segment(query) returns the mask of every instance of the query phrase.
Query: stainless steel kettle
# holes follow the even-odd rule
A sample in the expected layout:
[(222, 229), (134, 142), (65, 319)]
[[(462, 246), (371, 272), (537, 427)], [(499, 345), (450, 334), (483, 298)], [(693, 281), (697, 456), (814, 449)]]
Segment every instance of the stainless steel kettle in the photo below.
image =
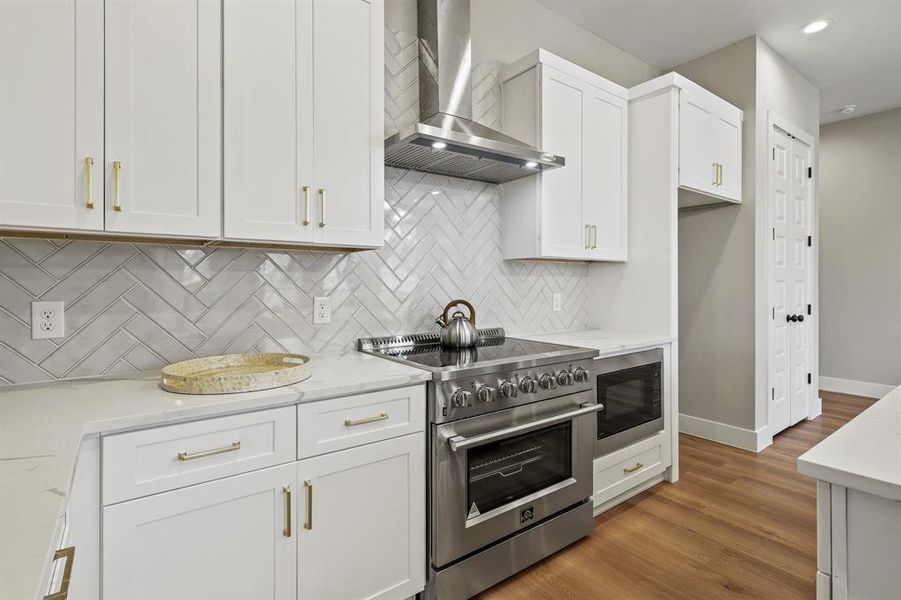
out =
[[(436, 323), (441, 327), (440, 336), (441, 345), (450, 348), (463, 348), (475, 346), (478, 336), (478, 331), (475, 325), (475, 310), (471, 303), (462, 299), (457, 299), (451, 301), (444, 309), (443, 314), (436, 319)], [(455, 311), (449, 316), (450, 310), (457, 306), (466, 306), (469, 311), (469, 318), (460, 310)]]

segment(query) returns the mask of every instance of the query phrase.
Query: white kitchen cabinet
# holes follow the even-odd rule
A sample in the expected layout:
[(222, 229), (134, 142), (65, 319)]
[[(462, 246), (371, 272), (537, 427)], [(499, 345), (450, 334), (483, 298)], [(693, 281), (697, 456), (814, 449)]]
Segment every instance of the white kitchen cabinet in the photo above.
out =
[(12, 229), (25, 228), (103, 230), (103, 4), (98, 0), (65, 0), (37, 2), (31, 0), (0, 1), (0, 162), (0, 227)]
[(218, 238), (220, 232), (221, 74), (221, 4), (213, 0), (131, 0), (105, 2), (106, 159), (106, 230), (111, 232)]
[(565, 166), (503, 184), (504, 198), (501, 208), (504, 257), (508, 259), (570, 259), (592, 261), (625, 261), (627, 257), (627, 102), (625, 89), (544, 50), (538, 50), (507, 68), (503, 74), (503, 123), (506, 134), (565, 158)]
[[(674, 74), (680, 87), (679, 112), (679, 183), (682, 188), (712, 197), (711, 202), (725, 201), (741, 203), (741, 147), (742, 111), (685, 78)], [(681, 206), (705, 204), (704, 198), (692, 198), (680, 203)]]
[(303, 460), (299, 464), (299, 482), (303, 490), (298, 501), (302, 523), (299, 532), (299, 569), (298, 598), (335, 599), (351, 598), (392, 599), (409, 597), (423, 589), (425, 578), (425, 435), (421, 432)]
[(291, 463), (105, 507), (103, 511), (103, 600), (157, 600), (161, 598), (181, 598), (195, 600), (282, 600), (296, 597), (297, 567), (297, 527), (291, 494), (296, 490), (297, 466)]
[(224, 237), (239, 240), (266, 240), (345, 247), (377, 247), (383, 243), (384, 216), (383, 211), (383, 5), (382, 0), (259, 2), (244, 0), (226, 0), (224, 7)]

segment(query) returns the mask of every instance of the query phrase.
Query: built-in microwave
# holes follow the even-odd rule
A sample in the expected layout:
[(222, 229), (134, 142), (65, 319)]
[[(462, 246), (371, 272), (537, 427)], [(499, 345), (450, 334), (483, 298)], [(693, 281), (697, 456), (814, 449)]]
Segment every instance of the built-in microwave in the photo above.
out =
[(597, 435), (595, 445), (595, 456), (603, 456), (663, 430), (663, 349), (656, 349), (594, 360), (593, 368), (597, 386), (597, 402), (604, 407), (597, 414)]

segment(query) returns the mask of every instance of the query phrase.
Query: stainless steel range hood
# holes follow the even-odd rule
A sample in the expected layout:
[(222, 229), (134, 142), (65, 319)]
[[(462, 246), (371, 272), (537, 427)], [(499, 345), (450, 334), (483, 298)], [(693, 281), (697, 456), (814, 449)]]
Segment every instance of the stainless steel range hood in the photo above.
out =
[(385, 165), (495, 183), (500, 183), (532, 175), (540, 171), (565, 165), (564, 158), (532, 147), (520, 141), (472, 121), (472, 105), (470, 11), (470, 0), (418, 0), (420, 121), (385, 140)]

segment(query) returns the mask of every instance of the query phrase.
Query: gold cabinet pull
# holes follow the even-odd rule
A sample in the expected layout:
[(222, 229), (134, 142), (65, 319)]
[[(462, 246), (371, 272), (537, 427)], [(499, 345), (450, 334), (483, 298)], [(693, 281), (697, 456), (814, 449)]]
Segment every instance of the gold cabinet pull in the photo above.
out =
[(713, 164), (712, 162), (713, 170), (713, 180), (712, 184), (715, 185), (713, 186), (718, 185), (718, 163), (714, 162)]
[(723, 166), (722, 164), (718, 164), (718, 185), (722, 185), (723, 183)]
[(644, 466), (643, 464), (639, 462), (634, 465), (633, 466), (624, 468), (624, 473), (632, 473), (640, 469)]
[(304, 185), (302, 188), (304, 199), (304, 214), (302, 222), (302, 225), (306, 226), (310, 224), (310, 217), (309, 194), (309, 186)]
[(386, 420), (390, 417), (387, 413), (380, 413), (379, 415), (353, 420), (355, 419), (347, 419), (343, 422), (345, 427), (350, 427), (376, 422)]
[(121, 212), (122, 208), (120, 190), (120, 172), (124, 165), (121, 161), (114, 161), (113, 165), (114, 175), (114, 200), (113, 211)]
[(597, 228), (596, 224), (591, 226), (592, 234), (592, 249), (596, 249), (597, 247)]
[(240, 450), (241, 448), (241, 441), (233, 441), (229, 446), (191, 453), (186, 451), (180, 452), (176, 455), (178, 460), (184, 462), (188, 461), (225, 453)]
[(320, 200), (320, 208), (319, 215), (320, 213), (319, 226), (320, 228), (325, 227), (325, 188), (319, 188), (318, 192)]
[(311, 530), (313, 526), (313, 485), (311, 480), (304, 480), (305, 498), (305, 518), (303, 526), (305, 530)]
[(85, 207), (88, 209), (94, 209), (94, 206), (92, 190), (92, 169), (94, 162), (93, 157), (85, 157), (85, 191), (86, 195), (85, 200)]
[(285, 526), (283, 529), (283, 536), (289, 538), (292, 536), (292, 492), (290, 486), (283, 486), (282, 490), (285, 497), (285, 512), (286, 510)]
[(60, 585), (60, 589), (56, 592), (45, 595), (42, 600), (67, 600), (73, 565), (75, 552), (75, 546), (70, 546), (56, 551), (53, 556), (53, 561), (65, 558), (66, 560)]
[(585, 227), (585, 237), (586, 235), (585, 248), (586, 250), (591, 249), (591, 225), (586, 224)]

